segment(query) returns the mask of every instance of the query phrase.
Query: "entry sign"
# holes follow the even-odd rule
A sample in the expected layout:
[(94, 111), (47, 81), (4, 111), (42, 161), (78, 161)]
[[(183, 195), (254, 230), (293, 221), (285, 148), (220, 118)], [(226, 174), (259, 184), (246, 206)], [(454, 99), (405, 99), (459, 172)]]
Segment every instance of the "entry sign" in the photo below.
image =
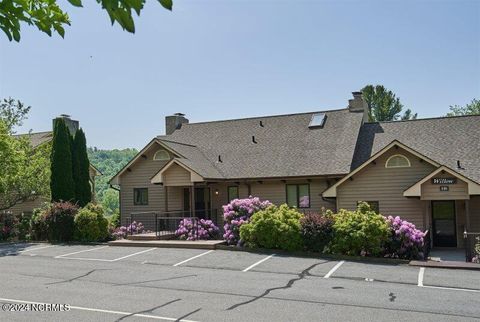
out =
[(447, 186), (440, 186), (440, 191), (444, 192), (445, 191), (449, 191), (449, 187)]
[(432, 178), (432, 184), (436, 184), (447, 185), (456, 184), (457, 179), (455, 178)]

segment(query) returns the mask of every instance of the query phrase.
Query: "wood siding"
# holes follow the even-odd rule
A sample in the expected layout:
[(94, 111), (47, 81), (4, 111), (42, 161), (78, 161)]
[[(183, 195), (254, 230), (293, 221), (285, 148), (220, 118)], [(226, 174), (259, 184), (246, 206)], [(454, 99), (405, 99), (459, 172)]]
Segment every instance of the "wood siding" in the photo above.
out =
[(163, 182), (165, 186), (187, 186), (192, 185), (190, 172), (185, 169), (177, 164), (172, 164), (163, 174)]
[[(121, 202), (120, 207), (122, 222), (124, 224), (127, 217), (133, 212), (157, 212), (165, 210), (165, 195), (163, 186), (151, 184), (150, 179), (169, 161), (163, 161), (153, 160), (153, 155), (160, 147), (159, 145), (155, 144), (144, 154), (146, 158), (140, 158), (130, 167), (131, 171), (125, 171), (120, 177), (120, 200)], [(134, 205), (133, 194), (134, 188), (148, 188), (148, 205)]]
[(16, 215), (19, 215), (23, 213), (32, 213), (34, 209), (39, 208), (41, 207), (43, 203), (49, 201), (49, 200), (43, 197), (39, 197), (34, 200), (27, 201), (19, 203), (5, 211), (6, 212), (11, 212)]
[[(418, 199), (404, 197), (402, 192), (426, 176), (433, 171), (435, 167), (402, 149), (393, 148), (379, 157), (374, 162), (368, 165), (353, 177), (353, 181), (348, 180), (337, 188), (337, 203), (338, 209), (355, 210), (358, 201), (378, 201), (380, 212), (385, 215), (399, 216), (414, 223), (419, 229), (425, 229), (426, 223), (425, 213), (428, 207), (425, 203)], [(385, 161), (393, 154), (404, 154), (410, 161), (412, 167), (404, 168), (385, 168)]]
[(470, 222), (470, 231), (480, 233), (480, 196), (471, 196), (471, 198), (469, 202)]
[[(457, 179), (457, 183), (448, 185), (432, 184), (431, 180), (424, 182), (421, 186), (421, 200), (462, 200), (469, 199), (468, 188), (468, 184), (460, 179)], [(447, 173), (445, 174), (439, 174), (434, 177), (436, 178), (450, 178), (453, 176)], [(440, 191), (440, 186), (446, 186), (450, 190), (446, 191)]]

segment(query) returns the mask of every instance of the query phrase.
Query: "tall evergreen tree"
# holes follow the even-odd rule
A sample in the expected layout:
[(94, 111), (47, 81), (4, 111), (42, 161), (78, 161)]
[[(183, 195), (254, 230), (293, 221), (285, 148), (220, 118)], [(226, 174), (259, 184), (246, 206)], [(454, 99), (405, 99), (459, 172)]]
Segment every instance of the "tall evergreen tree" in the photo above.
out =
[(70, 201), (75, 200), (75, 188), (72, 171), (71, 137), (69, 130), (62, 119), (57, 119), (55, 122), (52, 146), (51, 159), (51, 181), (50, 179), (51, 195), (52, 201)]
[(383, 85), (367, 85), (362, 90), (363, 96), (367, 103), (369, 108), (369, 121), (373, 122), (384, 121), (394, 121), (399, 119), (403, 120), (416, 119), (417, 113), (413, 114), (411, 110), (407, 109), (403, 115), (400, 114), (404, 106), (392, 91), (388, 90)]
[(75, 197), (77, 202), (80, 207), (83, 207), (91, 201), (92, 199), (91, 187), (89, 179), (89, 161), (87, 153), (86, 140), (85, 135), (82, 129), (76, 131), (73, 141), (72, 155), (73, 159), (73, 177), (75, 184)]

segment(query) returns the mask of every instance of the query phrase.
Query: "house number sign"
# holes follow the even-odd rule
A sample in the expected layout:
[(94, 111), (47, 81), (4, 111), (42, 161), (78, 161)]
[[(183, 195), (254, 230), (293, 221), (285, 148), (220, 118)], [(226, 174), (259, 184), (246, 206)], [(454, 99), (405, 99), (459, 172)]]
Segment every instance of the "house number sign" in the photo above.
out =
[(447, 186), (440, 186), (440, 191), (445, 192), (445, 191), (449, 191), (449, 187)]
[(456, 184), (456, 178), (432, 178), (432, 184), (445, 185), (449, 185)]

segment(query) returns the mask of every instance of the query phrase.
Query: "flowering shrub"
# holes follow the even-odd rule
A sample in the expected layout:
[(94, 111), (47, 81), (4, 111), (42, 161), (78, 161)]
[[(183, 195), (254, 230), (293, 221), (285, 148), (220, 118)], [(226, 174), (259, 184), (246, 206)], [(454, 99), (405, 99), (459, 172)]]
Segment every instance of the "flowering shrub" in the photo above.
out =
[(407, 221), (402, 220), (400, 217), (387, 216), (386, 221), (389, 228), (390, 234), (385, 246), (385, 256), (394, 258), (413, 259), (418, 259), (423, 247), (425, 234), (421, 230), (416, 229), (415, 225)]
[(235, 245), (240, 244), (240, 228), (243, 224), (248, 223), (251, 216), (255, 213), (266, 208), (272, 204), (268, 201), (262, 201), (257, 197), (251, 197), (244, 199), (234, 199), (228, 204), (223, 206), (224, 214), (224, 233), (223, 237), (229, 245)]
[[(53, 202), (55, 203), (48, 204), (35, 219), (37, 221), (36, 226), (41, 227), (41, 229), (46, 229), (46, 237), (50, 241), (68, 241), (72, 240), (74, 231), (74, 218), (78, 210), (77, 206), (69, 202)], [(45, 231), (38, 234), (40, 235), (44, 235)]]
[(475, 256), (473, 256), (472, 261), (474, 263), (480, 264), (480, 237), (476, 237), (476, 242), (474, 246), (474, 248)]
[(18, 223), (18, 219), (14, 214), (10, 213), (1, 213), (0, 216), (0, 240), (9, 240), (18, 235), (18, 231), (17, 227)]
[(334, 237), (331, 246), (333, 252), (348, 255), (359, 256), (357, 255), (365, 256), (369, 255), (374, 256), (382, 254), (382, 247), (387, 240), (389, 234), (389, 230), (385, 218), (371, 209), (367, 203), (361, 202), (358, 206), (356, 211), (349, 211), (342, 209), (339, 213), (334, 215)]
[(247, 246), (252, 247), (257, 247), (290, 250), (290, 251), (303, 249), (300, 219), (303, 215), (295, 209), (291, 209), (288, 205), (284, 204), (279, 207), (271, 206), (254, 214), (251, 218), (250, 222), (243, 224), (240, 228), (240, 236)]
[(190, 240), (188, 241), (214, 239), (218, 236), (219, 232), (219, 228), (210, 220), (201, 219), (196, 221), (186, 218), (181, 220), (178, 228), (175, 232), (176, 237), (183, 240)]
[(331, 216), (331, 211), (327, 214), (321, 214), (313, 213), (307, 214), (300, 219), (301, 231), (305, 246), (306, 249), (310, 251), (323, 252), (326, 246), (329, 244), (333, 237), (333, 220)]
[(112, 238), (116, 240), (119, 239), (125, 239), (127, 235), (135, 234), (147, 233), (146, 232), (144, 228), (144, 225), (140, 222), (133, 221), (130, 225), (126, 226), (122, 226), (118, 228), (113, 231)]

